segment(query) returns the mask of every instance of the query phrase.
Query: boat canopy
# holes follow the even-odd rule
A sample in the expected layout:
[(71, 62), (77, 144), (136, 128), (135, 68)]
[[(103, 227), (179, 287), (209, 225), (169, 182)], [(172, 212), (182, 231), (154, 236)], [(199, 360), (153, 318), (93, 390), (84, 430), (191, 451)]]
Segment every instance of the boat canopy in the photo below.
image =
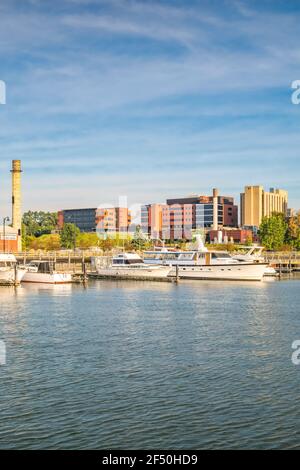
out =
[(17, 262), (16, 257), (12, 254), (10, 254), (0, 253), (0, 262), (8, 262), (15, 263)]
[(46, 274), (52, 273), (53, 269), (52, 263), (51, 263), (47, 261), (42, 261), (39, 260), (35, 261), (31, 261), (28, 266), (31, 267), (36, 267), (38, 273), (48, 273)]

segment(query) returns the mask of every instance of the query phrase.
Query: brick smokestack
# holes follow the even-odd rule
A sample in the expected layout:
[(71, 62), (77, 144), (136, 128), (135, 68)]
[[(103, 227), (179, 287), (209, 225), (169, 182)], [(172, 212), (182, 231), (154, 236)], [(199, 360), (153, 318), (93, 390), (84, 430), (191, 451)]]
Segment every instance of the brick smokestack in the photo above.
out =
[(18, 231), (18, 251), (22, 251), (22, 224), (21, 201), (21, 175), (22, 171), (21, 166), (21, 160), (12, 160), (12, 171), (11, 169), (12, 176), (12, 227)]
[(215, 188), (213, 190), (213, 230), (218, 230), (218, 202), (219, 190)]

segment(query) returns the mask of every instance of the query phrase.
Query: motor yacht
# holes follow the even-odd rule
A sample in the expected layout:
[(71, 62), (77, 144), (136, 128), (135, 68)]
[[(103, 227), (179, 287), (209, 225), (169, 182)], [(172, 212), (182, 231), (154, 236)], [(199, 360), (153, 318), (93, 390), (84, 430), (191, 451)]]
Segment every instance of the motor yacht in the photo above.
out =
[(72, 282), (72, 274), (66, 273), (60, 273), (54, 270), (53, 264), (50, 262), (37, 260), (39, 261), (31, 261), (26, 267), (26, 271), (24, 276), (21, 282), (32, 283), (57, 284), (64, 284)]
[[(239, 253), (232, 256), (232, 258), (242, 263), (250, 263), (248, 262), (258, 263), (258, 262), (262, 263), (264, 262), (264, 258), (262, 254), (264, 247), (263, 247), (256, 245), (253, 245), (249, 246), (243, 246), (239, 247), (241, 248), (242, 252)], [(279, 274), (273, 266), (267, 264), (264, 276), (271, 276), (275, 277), (280, 275)]]
[(145, 264), (142, 258), (137, 253), (121, 253), (114, 257), (113, 257), (111, 262), (108, 266), (104, 266), (102, 258), (98, 257), (94, 258), (93, 264), (97, 274), (105, 276), (125, 277), (129, 277), (136, 278), (134, 277), (155, 278), (166, 278), (172, 268), (169, 265), (165, 266), (160, 265), (152, 266)]
[(267, 267), (266, 263), (247, 261), (242, 262), (237, 259), (233, 259), (228, 252), (210, 251), (204, 246), (202, 239), (197, 237), (195, 249), (188, 251), (174, 251), (163, 248), (159, 251), (156, 250), (144, 252), (144, 260), (145, 264), (154, 265), (168, 265), (172, 266), (171, 276), (178, 276), (179, 278), (198, 279), (231, 280), (246, 280), (261, 281)]

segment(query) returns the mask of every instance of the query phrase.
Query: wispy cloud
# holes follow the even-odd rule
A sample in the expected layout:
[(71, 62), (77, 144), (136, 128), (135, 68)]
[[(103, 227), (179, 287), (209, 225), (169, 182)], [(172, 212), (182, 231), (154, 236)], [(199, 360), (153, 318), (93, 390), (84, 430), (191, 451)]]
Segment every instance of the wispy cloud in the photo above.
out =
[(207, 190), (216, 184), (228, 192), (238, 193), (246, 183), (260, 182), (269, 185), (280, 185), (293, 188), (293, 203), (299, 205), (300, 195), (295, 184), (299, 138), (300, 109), (290, 104), (289, 87), (292, 80), (298, 78), (300, 54), (297, 47), (300, 11), (273, 7), (269, 2), (223, 1), (213, 8), (208, 1), (175, 2), (110, 0), (66, 0), (62, 2), (32, 0), (23, 2), (5, 1), (0, 4), (0, 51), (2, 57), (0, 79), (5, 79), (8, 86), (7, 106), (0, 108), (1, 167), (3, 172), (10, 158), (23, 158), (27, 172), (26, 207), (36, 204), (53, 208), (60, 200), (59, 205), (93, 205), (93, 201), (118, 191), (119, 185), (136, 199), (159, 200), (172, 192), (172, 184), (179, 193)]

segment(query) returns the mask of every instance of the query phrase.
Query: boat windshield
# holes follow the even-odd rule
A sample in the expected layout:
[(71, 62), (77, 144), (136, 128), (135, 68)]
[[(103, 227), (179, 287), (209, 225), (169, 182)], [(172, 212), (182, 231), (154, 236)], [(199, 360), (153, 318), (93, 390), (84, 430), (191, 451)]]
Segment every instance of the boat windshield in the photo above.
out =
[(12, 267), (13, 265), (13, 263), (11, 262), (4, 261), (0, 261), (0, 268)]
[(192, 260), (196, 255), (196, 251), (195, 253), (193, 252), (187, 252), (185, 253), (181, 253), (179, 257), (180, 260)]
[(212, 253), (212, 259), (222, 259), (227, 258), (225, 259), (229, 259), (232, 257), (227, 253)]
[(150, 260), (148, 259), (165, 260), (171, 260), (178, 259), (181, 254), (180, 252), (159, 252), (161, 253), (153, 252), (145, 252), (144, 255), (144, 259)]
[(51, 273), (51, 267), (49, 262), (37, 262), (33, 261), (29, 263), (29, 267), (36, 267), (38, 273), (47, 273), (47, 274)]
[(120, 258), (122, 259), (114, 259), (113, 262), (114, 265), (123, 265), (142, 264), (143, 262), (143, 260), (139, 258), (133, 259), (124, 259)]

